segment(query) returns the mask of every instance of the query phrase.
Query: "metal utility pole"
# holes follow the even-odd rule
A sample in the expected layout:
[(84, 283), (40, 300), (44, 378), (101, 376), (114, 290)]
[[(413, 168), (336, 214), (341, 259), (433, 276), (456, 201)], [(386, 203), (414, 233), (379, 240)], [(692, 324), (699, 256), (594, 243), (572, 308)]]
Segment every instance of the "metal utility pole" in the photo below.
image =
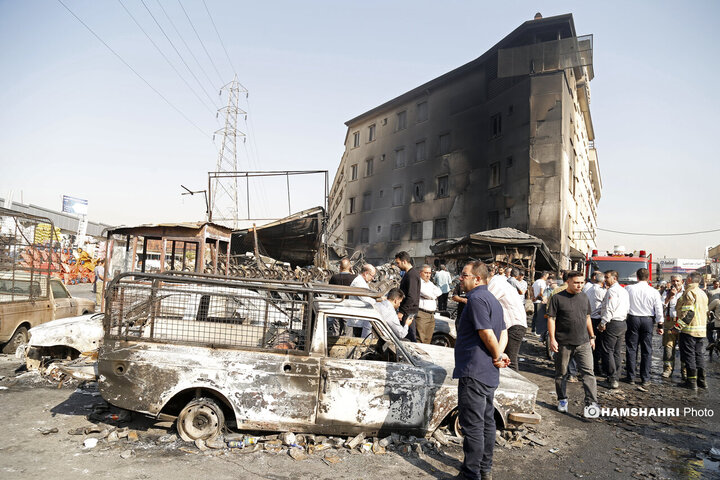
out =
[[(220, 147), (216, 168), (216, 172), (237, 172), (237, 136), (242, 137), (245, 141), (245, 134), (237, 129), (237, 123), (238, 115), (246, 115), (247, 113), (239, 108), (239, 98), (241, 92), (247, 94), (247, 90), (239, 84), (236, 76), (232, 81), (221, 88), (220, 95), (226, 92), (228, 97), (227, 106), (218, 110), (218, 115), (223, 115), (225, 119), (225, 127), (214, 133), (222, 133), (222, 143)], [(208, 221), (219, 223), (234, 229), (238, 228), (238, 183), (236, 177), (223, 182), (220, 178), (215, 178), (211, 189), (211, 195), (208, 213)]]

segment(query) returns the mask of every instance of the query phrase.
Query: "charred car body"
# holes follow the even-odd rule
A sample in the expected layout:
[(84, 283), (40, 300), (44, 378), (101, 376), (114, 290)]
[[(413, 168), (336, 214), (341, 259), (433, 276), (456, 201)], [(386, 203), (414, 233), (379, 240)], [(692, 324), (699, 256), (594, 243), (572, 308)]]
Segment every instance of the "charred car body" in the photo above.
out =
[[(450, 378), (454, 364), (452, 349), (400, 341), (370, 305), (345, 298), (352, 295), (368, 296), (367, 289), (248, 279), (232, 279), (190, 274), (122, 274), (109, 285), (104, 328), (106, 334), (99, 352), (98, 371), (101, 396), (114, 405), (160, 418), (177, 419), (177, 429), (185, 440), (207, 439), (220, 433), (226, 420), (242, 430), (313, 432), (337, 435), (394, 431), (426, 436), (451, 418), (457, 407), (457, 381)], [(540, 421), (534, 410), (537, 386), (507, 368), (503, 370), (495, 404), (499, 425)], [(328, 336), (328, 322), (353, 320), (370, 321), (373, 334), (364, 338)]]

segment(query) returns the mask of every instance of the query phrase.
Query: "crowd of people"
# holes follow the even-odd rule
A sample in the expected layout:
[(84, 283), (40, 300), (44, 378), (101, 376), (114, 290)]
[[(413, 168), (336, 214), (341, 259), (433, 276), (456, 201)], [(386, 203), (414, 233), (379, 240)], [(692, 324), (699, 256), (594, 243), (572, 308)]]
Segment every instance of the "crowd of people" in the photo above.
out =
[[(372, 305), (399, 338), (414, 342), (431, 343), (435, 325), (435, 312), (447, 313), (449, 297), (457, 304), (454, 378), (458, 378), (458, 405), (460, 425), (465, 435), (463, 449), (465, 454), (460, 477), (490, 479), (495, 435), (493, 399), (499, 380), (499, 369), (507, 367), (519, 370), (518, 353), (528, 329), (544, 337), (555, 358), (555, 382), (559, 412), (568, 412), (567, 382), (582, 380), (586, 417), (598, 406), (596, 377), (606, 377), (605, 388), (618, 389), (624, 360), (625, 373), (622, 380), (646, 392), (650, 387), (653, 334), (661, 335), (663, 348), (663, 377), (672, 378), (679, 350), (681, 385), (692, 390), (706, 389), (705, 362), (706, 345), (720, 329), (720, 282), (716, 280), (704, 290), (699, 287), (701, 276), (692, 272), (684, 280), (678, 274), (655, 288), (648, 283), (649, 271), (643, 267), (636, 272), (637, 283), (625, 286), (618, 283), (618, 271), (594, 272), (587, 282), (583, 271), (565, 271), (558, 286), (551, 272), (541, 272), (529, 287), (523, 271), (511, 266), (472, 261), (464, 265), (454, 288), (452, 276), (444, 265), (415, 267), (409, 254), (403, 251), (396, 254), (394, 262), (403, 275), (400, 284), (377, 301), (368, 297), (359, 297)], [(375, 267), (365, 264), (358, 276), (350, 273), (350, 262), (343, 258), (340, 272), (331, 278), (330, 283), (366, 288), (375, 275)], [(348, 325), (356, 336), (369, 334), (369, 325)], [(716, 311), (717, 324), (708, 324), (708, 311)]]

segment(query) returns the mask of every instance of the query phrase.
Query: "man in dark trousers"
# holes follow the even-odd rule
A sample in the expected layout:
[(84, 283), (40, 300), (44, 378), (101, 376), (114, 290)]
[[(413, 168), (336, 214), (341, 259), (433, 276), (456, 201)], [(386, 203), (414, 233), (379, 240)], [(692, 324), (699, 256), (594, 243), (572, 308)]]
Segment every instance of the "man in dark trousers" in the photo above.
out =
[(488, 269), (482, 262), (474, 261), (464, 266), (460, 279), (467, 294), (467, 300), (458, 329), (454, 353), (455, 357), (455, 368), (452, 377), (458, 379), (458, 402), (459, 420), (464, 436), (463, 446), (464, 458), (459, 478), (491, 480), (492, 460), (496, 434), (493, 401), (495, 391), (499, 383), (499, 368), (507, 367), (510, 361), (507, 355), (502, 353), (507, 343), (507, 333), (503, 319), (503, 309), (499, 302), (488, 290)]
[[(400, 251), (395, 256), (395, 263), (398, 268), (405, 272), (400, 283), (399, 289), (406, 295), (399, 308), (398, 316), (403, 327), (407, 322), (407, 320), (416, 316), (419, 310), (421, 279), (420, 275), (417, 269), (413, 268), (412, 259), (406, 251)], [(417, 342), (415, 322), (410, 324), (406, 338), (413, 342)]]
[(566, 391), (568, 376), (568, 367), (571, 357), (575, 359), (579, 374), (581, 372), (585, 396), (585, 416), (591, 418), (597, 406), (597, 390), (596, 379), (594, 375), (593, 356), (592, 352), (595, 347), (595, 337), (591, 319), (591, 307), (588, 297), (581, 292), (584, 284), (584, 275), (578, 271), (571, 271), (566, 274), (566, 289), (552, 295), (547, 307), (548, 321), (548, 331), (551, 350), (556, 353), (555, 360), (555, 382), (558, 401), (558, 411), (562, 413), (568, 413), (568, 399)]

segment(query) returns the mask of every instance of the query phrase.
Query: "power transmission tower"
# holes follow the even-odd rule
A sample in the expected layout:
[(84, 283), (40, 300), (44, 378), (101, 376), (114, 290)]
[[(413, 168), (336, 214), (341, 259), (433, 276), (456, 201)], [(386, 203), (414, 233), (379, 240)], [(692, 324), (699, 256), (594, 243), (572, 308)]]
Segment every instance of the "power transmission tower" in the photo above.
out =
[[(241, 137), (245, 142), (245, 134), (237, 129), (237, 123), (238, 115), (246, 115), (247, 113), (239, 108), (239, 101), (240, 93), (247, 94), (247, 90), (242, 87), (235, 76), (233, 80), (221, 88), (220, 95), (226, 92), (228, 96), (227, 106), (218, 110), (218, 116), (222, 114), (225, 118), (225, 127), (215, 132), (214, 139), (217, 134), (222, 133), (222, 142), (219, 152), (216, 168), (216, 172), (234, 172), (238, 170), (237, 159), (237, 137)], [(210, 208), (208, 214), (209, 220), (236, 229), (238, 225), (238, 185), (237, 178), (224, 179), (214, 178), (211, 190)]]

